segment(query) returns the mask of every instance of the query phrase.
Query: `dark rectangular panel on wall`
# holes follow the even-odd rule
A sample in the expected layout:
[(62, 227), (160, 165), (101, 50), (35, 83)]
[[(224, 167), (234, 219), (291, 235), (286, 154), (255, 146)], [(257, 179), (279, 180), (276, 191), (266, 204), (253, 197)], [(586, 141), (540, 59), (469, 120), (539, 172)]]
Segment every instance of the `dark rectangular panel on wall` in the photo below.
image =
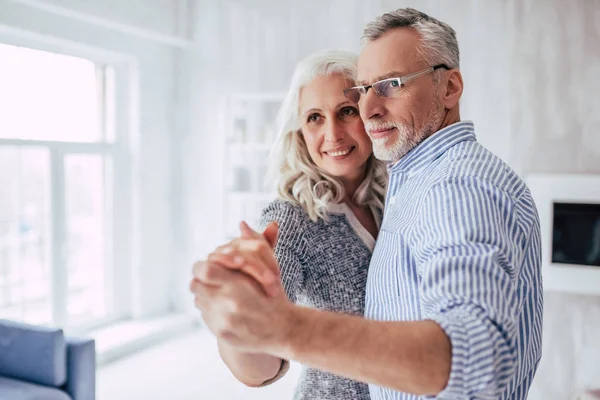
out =
[(600, 204), (562, 203), (554, 203), (553, 209), (552, 263), (600, 266)]

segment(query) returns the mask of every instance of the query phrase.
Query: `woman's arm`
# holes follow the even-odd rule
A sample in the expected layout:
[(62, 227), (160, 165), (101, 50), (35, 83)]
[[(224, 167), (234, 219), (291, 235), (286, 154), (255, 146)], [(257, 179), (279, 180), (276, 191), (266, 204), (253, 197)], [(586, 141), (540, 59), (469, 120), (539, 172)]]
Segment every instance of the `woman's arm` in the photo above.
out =
[(219, 340), (218, 345), (220, 356), (224, 362), (238, 380), (249, 387), (259, 387), (274, 381), (287, 372), (287, 368), (283, 368), (288, 364), (282, 362), (282, 359), (267, 354), (247, 353), (241, 352), (226, 344)]
[[(242, 223), (241, 228), (242, 237), (250, 238), (256, 236), (265, 238), (273, 250), (275, 256), (279, 263), (280, 277), (288, 298), (294, 303), (296, 299), (296, 294), (302, 282), (302, 269), (296, 253), (303, 247), (303, 235), (297, 230), (302, 229), (301, 218), (296, 210), (288, 204), (275, 201), (264, 210), (261, 220), (261, 226), (266, 227), (262, 235), (251, 230), (246, 224)], [(218, 345), (221, 358), (237, 379), (244, 384), (251, 387), (265, 386), (278, 380), (288, 372), (289, 362), (280, 358), (266, 354), (241, 352), (219, 340)], [(276, 225), (271, 223), (276, 221)]]
[[(283, 362), (280, 358), (262, 353), (255, 352), (251, 349), (245, 349), (241, 351), (226, 343), (224, 339), (218, 339), (218, 350), (223, 361), (237, 379), (244, 384), (251, 387), (264, 386), (277, 380), (287, 372), (289, 362)], [(240, 271), (236, 272), (210, 261), (195, 263), (194, 268), (194, 278), (190, 285), (190, 289), (195, 295), (195, 305), (202, 310), (205, 322), (210, 330), (211, 323), (210, 313), (205, 314), (208, 309), (201, 307), (207, 296), (197, 295), (197, 285), (201, 282), (210, 290), (216, 291), (223, 290), (223, 286), (235, 280), (235, 276), (248, 275)], [(229, 309), (228, 304), (222, 304), (217, 310), (213, 310), (213, 317), (222, 315)], [(262, 287), (252, 278), (248, 282), (258, 290)], [(218, 338), (218, 330), (211, 330)], [(209, 301), (210, 304), (217, 306), (217, 302)], [(279, 294), (284, 296), (281, 288)], [(273, 249), (264, 250), (270, 253)], [(238, 332), (244, 332), (243, 328)], [(279, 283), (280, 289), (283, 284)], [(267, 228), (266, 233), (270, 230)]]

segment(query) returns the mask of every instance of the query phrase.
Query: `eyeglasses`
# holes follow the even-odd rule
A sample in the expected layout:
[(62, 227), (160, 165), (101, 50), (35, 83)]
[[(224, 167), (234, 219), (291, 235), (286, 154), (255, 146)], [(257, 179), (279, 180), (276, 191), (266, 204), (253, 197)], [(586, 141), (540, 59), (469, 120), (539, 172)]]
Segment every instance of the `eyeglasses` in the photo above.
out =
[(394, 78), (385, 79), (366, 86), (357, 86), (345, 89), (344, 92), (344, 96), (354, 103), (358, 103), (361, 97), (367, 93), (371, 87), (374, 91), (379, 97), (386, 98), (396, 97), (403, 84), (408, 82), (424, 75), (431, 73), (440, 68), (450, 70), (451, 68), (444, 64), (439, 64), (434, 66), (405, 76)]

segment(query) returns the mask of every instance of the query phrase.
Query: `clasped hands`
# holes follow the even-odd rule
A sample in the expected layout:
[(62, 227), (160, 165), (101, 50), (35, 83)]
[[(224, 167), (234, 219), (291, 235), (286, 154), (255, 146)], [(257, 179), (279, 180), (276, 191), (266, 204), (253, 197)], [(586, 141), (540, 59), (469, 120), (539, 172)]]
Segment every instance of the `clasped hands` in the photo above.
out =
[(193, 267), (193, 278), (190, 284), (190, 290), (195, 296), (195, 306), (202, 311), (204, 321), (212, 333), (220, 340), (241, 351), (249, 353), (266, 353), (274, 355), (281, 353), (285, 340), (293, 330), (293, 310), (295, 306), (288, 300), (281, 283), (279, 267), (273, 253), (277, 240), (278, 228), (276, 223), (271, 223), (262, 234), (255, 232), (243, 222), (239, 225), (242, 236), (218, 248), (203, 261), (197, 262)]

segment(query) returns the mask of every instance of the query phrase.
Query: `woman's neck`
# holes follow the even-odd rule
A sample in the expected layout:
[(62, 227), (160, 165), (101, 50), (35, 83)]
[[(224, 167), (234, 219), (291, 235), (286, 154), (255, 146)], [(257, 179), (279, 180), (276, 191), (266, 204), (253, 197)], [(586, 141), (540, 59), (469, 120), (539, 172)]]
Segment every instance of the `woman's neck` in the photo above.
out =
[(350, 205), (354, 205), (354, 196), (359, 187), (365, 178), (367, 172), (365, 172), (360, 175), (356, 177), (352, 178), (348, 178), (344, 177), (340, 179), (344, 187), (345, 193), (345, 197), (343, 201)]

